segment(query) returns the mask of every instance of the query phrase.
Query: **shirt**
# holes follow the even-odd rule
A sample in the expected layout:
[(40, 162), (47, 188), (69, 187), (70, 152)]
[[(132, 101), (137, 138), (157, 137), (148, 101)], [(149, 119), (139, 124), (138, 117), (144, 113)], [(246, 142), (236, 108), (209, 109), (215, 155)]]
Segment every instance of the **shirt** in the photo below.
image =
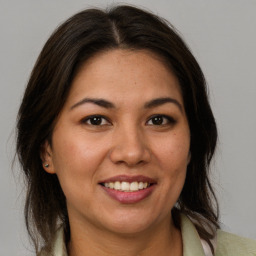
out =
[[(249, 239), (240, 237), (236, 235), (225, 232), (218, 229), (215, 241), (215, 245), (216, 249), (214, 255), (215, 256), (256, 256), (256, 241)], [(205, 242), (201, 240), (197, 231), (194, 225), (190, 219), (184, 215), (181, 215), (181, 228), (183, 247), (183, 256), (213, 256), (209, 248)], [(66, 247), (65, 243), (63, 227), (57, 231), (55, 240), (53, 242), (53, 251), (52, 256), (68, 256)], [(41, 251), (40, 256), (48, 256), (45, 252)]]

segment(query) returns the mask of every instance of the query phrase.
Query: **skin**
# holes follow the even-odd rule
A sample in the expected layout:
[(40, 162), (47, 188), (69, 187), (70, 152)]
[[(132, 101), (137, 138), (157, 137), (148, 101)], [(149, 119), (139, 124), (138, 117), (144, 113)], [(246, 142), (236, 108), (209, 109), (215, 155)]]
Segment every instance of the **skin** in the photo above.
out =
[[(160, 59), (152, 53), (145, 51), (132, 51), (117, 49), (98, 54), (85, 63), (81, 68), (73, 81), (70, 93), (57, 121), (53, 134), (51, 147), (46, 141), (43, 162), (49, 164), (48, 168), (44, 167), (47, 172), (56, 173), (67, 200), (67, 205), (70, 222), (71, 238), (68, 245), (69, 255), (124, 255), (128, 256), (143, 255), (182, 255), (182, 244), (180, 231), (174, 226), (171, 216), (171, 211), (179, 196), (184, 184), (187, 165), (189, 161), (190, 133), (178, 80)], [(123, 204), (112, 198), (105, 192), (99, 182), (117, 175), (143, 175), (155, 180), (156, 184), (152, 193), (146, 198), (136, 203), (128, 204)], [(108, 108), (89, 102), (82, 102), (84, 98), (103, 99), (112, 103), (114, 107)], [(146, 108), (145, 104), (155, 99), (167, 97), (175, 100)], [(100, 115), (105, 117), (100, 120), (100, 125), (93, 125), (92, 120), (87, 118), (92, 115)], [(160, 124), (156, 124), (153, 115), (158, 115), (160, 119)], [(170, 117), (168, 121), (163, 115)]]

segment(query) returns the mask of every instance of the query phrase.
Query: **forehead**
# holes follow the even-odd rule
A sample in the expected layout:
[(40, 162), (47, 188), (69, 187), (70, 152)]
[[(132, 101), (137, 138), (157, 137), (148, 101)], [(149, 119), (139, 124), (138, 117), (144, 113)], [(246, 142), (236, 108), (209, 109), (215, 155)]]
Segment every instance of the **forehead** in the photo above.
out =
[(182, 100), (179, 83), (176, 77), (162, 59), (154, 53), (144, 50), (136, 51), (116, 49), (117, 50), (110, 50), (106, 52), (100, 53), (91, 58), (82, 65), (79, 70), (73, 81), (68, 101), (75, 101), (84, 96), (97, 97), (106, 97), (109, 99), (117, 98), (125, 100), (131, 95), (134, 100), (138, 95), (137, 99), (148, 100), (153, 97), (163, 97), (167, 95), (175, 97), (182, 102)]

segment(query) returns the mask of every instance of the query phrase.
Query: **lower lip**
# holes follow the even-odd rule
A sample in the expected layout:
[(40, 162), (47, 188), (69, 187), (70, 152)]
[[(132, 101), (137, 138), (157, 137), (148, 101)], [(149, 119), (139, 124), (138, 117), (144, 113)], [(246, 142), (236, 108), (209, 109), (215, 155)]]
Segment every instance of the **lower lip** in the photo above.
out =
[(102, 186), (102, 187), (107, 193), (110, 197), (119, 202), (125, 204), (132, 204), (137, 203), (141, 201), (150, 196), (150, 195), (153, 191), (155, 189), (155, 185), (151, 185), (151, 186), (145, 189), (140, 190), (132, 192), (125, 192), (112, 189)]

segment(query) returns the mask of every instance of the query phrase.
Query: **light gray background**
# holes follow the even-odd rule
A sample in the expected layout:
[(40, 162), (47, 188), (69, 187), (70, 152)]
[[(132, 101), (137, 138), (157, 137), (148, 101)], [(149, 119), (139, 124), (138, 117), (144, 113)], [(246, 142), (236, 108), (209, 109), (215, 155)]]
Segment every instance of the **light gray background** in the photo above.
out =
[[(211, 104), (216, 117), (220, 135), (218, 149), (213, 167), (213, 179), (220, 203), (221, 211), (221, 220), (224, 224), (224, 229), (238, 234), (256, 239), (256, 153), (256, 72), (255, 68), (256, 56), (256, 0), (213, 1), (199, 0), (188, 1), (178, 0), (141, 0), (133, 1), (125, 1), (147, 8), (171, 21), (183, 35), (201, 65), (209, 84)], [(107, 1), (29, 0), (0, 0), (0, 96), (0, 118), (1, 122), (0, 131), (0, 200), (1, 204), (0, 219), (0, 255), (31, 255), (23, 222), (22, 207), (22, 202), (24, 195), (22, 191), (22, 176), (19, 175), (17, 166), (11, 171), (11, 162), (14, 154), (15, 120), (18, 107), (28, 78), (35, 61), (43, 45), (55, 27), (71, 15), (78, 11), (91, 6), (104, 7), (116, 1)]]

